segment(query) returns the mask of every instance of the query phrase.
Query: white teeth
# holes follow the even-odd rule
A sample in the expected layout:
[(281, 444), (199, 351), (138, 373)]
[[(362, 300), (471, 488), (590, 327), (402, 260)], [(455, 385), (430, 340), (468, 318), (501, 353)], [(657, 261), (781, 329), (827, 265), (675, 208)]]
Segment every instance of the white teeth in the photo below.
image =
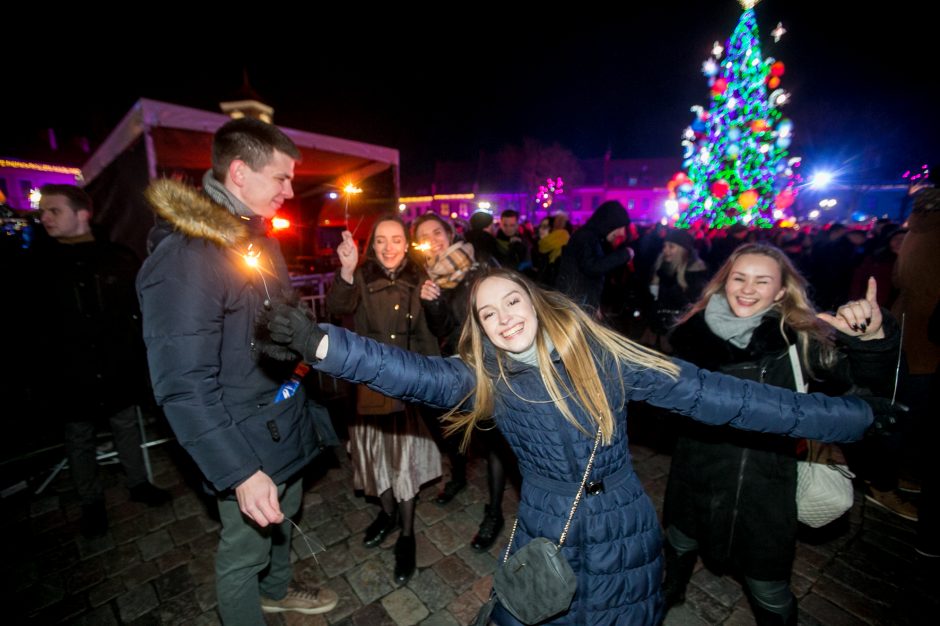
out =
[(520, 324), (509, 331), (505, 333), (503, 333), (503, 337), (507, 339), (520, 333), (523, 329), (524, 325)]

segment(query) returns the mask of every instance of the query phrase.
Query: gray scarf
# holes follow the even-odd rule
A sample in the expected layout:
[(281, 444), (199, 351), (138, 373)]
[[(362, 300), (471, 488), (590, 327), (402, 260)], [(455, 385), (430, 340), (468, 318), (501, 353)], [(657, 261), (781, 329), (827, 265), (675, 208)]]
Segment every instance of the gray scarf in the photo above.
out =
[[(507, 352), (508, 356), (515, 360), (537, 368), (538, 367), (537, 348), (537, 341), (533, 341), (532, 345), (527, 349), (518, 353)], [(549, 336), (547, 334), (543, 334), (543, 339), (550, 354), (554, 351), (555, 347)]]
[(705, 320), (710, 330), (722, 339), (729, 342), (734, 346), (741, 349), (746, 348), (750, 342), (753, 332), (763, 321), (765, 315), (773, 309), (773, 305), (762, 311), (752, 316), (744, 318), (736, 316), (723, 293), (715, 293), (709, 300), (704, 312)]
[(237, 216), (248, 218), (256, 217), (256, 214), (237, 198), (214, 177), (212, 170), (208, 170), (204, 175), (202, 181), (205, 192), (213, 201), (227, 209), (228, 211)]

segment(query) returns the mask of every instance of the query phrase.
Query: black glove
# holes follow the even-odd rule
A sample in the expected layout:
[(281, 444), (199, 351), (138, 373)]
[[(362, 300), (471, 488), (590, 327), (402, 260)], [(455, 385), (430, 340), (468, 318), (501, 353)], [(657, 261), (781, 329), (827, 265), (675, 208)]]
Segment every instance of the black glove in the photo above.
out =
[(307, 314), (303, 308), (282, 303), (273, 303), (272, 308), (268, 316), (267, 328), (270, 334), (271, 341), (275, 344), (288, 348), (309, 363), (315, 363), (320, 360), (316, 357), (316, 351), (322, 339), (327, 333), (320, 328)]
[(255, 320), (254, 335), (252, 343), (252, 350), (277, 361), (296, 362), (299, 357), (293, 350), (272, 340), (268, 326), (273, 316), (274, 305), (278, 303), (289, 306), (297, 306), (300, 302), (296, 294), (290, 291), (286, 291), (277, 295), (271, 300), (265, 300)]
[(868, 395), (859, 395), (858, 397), (864, 401), (870, 406), (874, 416), (873, 422), (867, 430), (864, 436), (882, 436), (891, 435), (899, 429), (901, 421), (909, 410), (907, 406), (899, 403), (892, 403), (890, 399)]

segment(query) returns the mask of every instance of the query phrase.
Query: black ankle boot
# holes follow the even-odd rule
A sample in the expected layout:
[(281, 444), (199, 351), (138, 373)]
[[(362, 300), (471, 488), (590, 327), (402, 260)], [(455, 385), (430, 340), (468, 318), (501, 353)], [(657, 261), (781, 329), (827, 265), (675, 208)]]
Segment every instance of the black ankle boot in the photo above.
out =
[(401, 535), (396, 542), (394, 551), (395, 557), (395, 563), (394, 574), (395, 582), (399, 585), (404, 585), (410, 579), (414, 572), (416, 567), (416, 544), (414, 536), (407, 536)]
[(378, 546), (384, 541), (387, 536), (397, 529), (397, 515), (391, 516), (381, 510), (377, 517), (370, 526), (366, 529), (363, 541), (363, 545), (370, 548)]
[(680, 555), (667, 540), (665, 546), (665, 579), (662, 586), (664, 605), (666, 611), (675, 606), (684, 602), (686, 589), (691, 578), (698, 556), (697, 551), (690, 551)]
[(478, 533), (474, 537), (471, 542), (471, 548), (479, 552), (485, 551), (494, 543), (503, 527), (504, 523), (504, 519), (501, 512), (498, 508), (487, 505), (485, 508), (485, 516), (479, 527)]
[(447, 482), (441, 492), (436, 496), (435, 503), (442, 506), (447, 504), (461, 491), (466, 487), (466, 481), (462, 479), (456, 479), (456, 478)]

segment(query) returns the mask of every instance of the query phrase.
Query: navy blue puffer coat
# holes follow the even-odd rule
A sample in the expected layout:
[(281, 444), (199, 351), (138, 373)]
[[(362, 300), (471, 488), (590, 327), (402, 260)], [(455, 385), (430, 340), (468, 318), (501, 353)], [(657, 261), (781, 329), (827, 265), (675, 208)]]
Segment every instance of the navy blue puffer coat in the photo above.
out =
[[(859, 438), (873, 419), (866, 404), (854, 398), (832, 398), (818, 394), (798, 395), (788, 391), (702, 370), (680, 361), (681, 374), (677, 379), (643, 368), (624, 368), (622, 381), (614, 378), (615, 367), (599, 358), (599, 371), (607, 374), (605, 389), (616, 416), (615, 435), (611, 445), (599, 448), (590, 481), (604, 483), (601, 494), (583, 497), (562, 550), (578, 577), (578, 589), (569, 611), (549, 623), (554, 624), (657, 624), (661, 618), (661, 532), (655, 510), (633, 470), (626, 439), (626, 400), (643, 401), (687, 415), (701, 422), (831, 441), (847, 441)], [(592, 448), (595, 430), (588, 415), (576, 405), (571, 407), (590, 435), (584, 434), (566, 421), (549, 397), (536, 368), (506, 358), (507, 380), (498, 382), (493, 417), (517, 455), (523, 478), (515, 546), (521, 546), (539, 535), (558, 542)], [(425, 357), (366, 339), (340, 328), (324, 326), (329, 332), (329, 355), (313, 366), (333, 376), (362, 383), (386, 395), (439, 407), (452, 407), (461, 403), (473, 390), (473, 373), (457, 358)], [(518, 623), (498, 606), (493, 619), (502, 625)]]
[[(291, 398), (275, 403), (279, 386), (291, 377), (293, 367), (260, 356), (253, 348), (256, 319), (268, 294), (279, 295), (289, 283), (287, 269), (276, 240), (265, 235), (260, 218), (241, 221), (194, 189), (168, 179), (155, 185), (162, 193), (150, 198), (162, 215), (168, 215), (174, 230), (162, 223), (150, 234), (153, 250), (136, 278), (143, 315), (143, 326), (154, 393), (181, 445), (193, 458), (213, 490), (226, 495), (260, 469), (276, 483), (284, 482), (302, 470), (326, 446), (338, 443), (326, 410), (307, 398), (302, 385)], [(236, 247), (220, 245), (218, 240), (235, 239), (233, 224), (245, 228), (243, 248), (259, 252), (257, 271), (249, 267)]]

